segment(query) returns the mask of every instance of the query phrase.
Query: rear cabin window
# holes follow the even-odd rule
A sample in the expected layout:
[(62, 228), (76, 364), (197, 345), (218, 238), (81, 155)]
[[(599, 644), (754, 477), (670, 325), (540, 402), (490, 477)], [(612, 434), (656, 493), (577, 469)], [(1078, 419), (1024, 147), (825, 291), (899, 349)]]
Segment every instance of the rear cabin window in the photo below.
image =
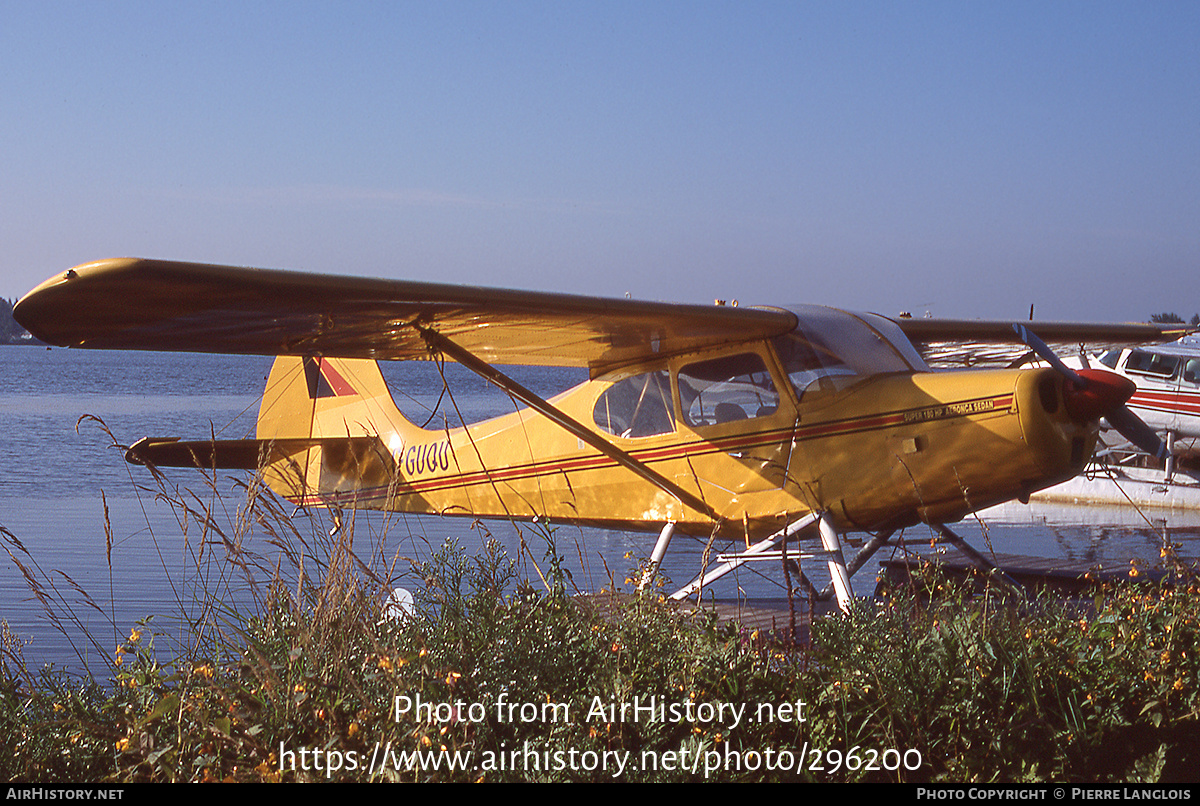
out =
[(729, 356), (686, 365), (677, 373), (682, 416), (690, 427), (702, 427), (772, 415), (778, 410), (779, 396), (770, 374), (761, 356), (752, 353)]
[(669, 375), (664, 369), (632, 376), (613, 384), (599, 398), (594, 408), (594, 423), (604, 432), (626, 438), (650, 436), (672, 432), (675, 428), (669, 379)]

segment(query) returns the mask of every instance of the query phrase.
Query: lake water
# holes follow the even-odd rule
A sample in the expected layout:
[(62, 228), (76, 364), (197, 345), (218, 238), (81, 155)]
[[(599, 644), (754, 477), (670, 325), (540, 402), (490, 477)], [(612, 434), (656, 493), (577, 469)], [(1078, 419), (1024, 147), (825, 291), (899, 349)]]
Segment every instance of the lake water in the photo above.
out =
[[(240, 438), (253, 435), (258, 402), (272, 359), (259, 357), (67, 350), (19, 346), (0, 349), (0, 521), (10, 559), (0, 555), (0, 614), (30, 665), (50, 662), (75, 668), (88, 663), (96, 672), (137, 619), (152, 616), (162, 625), (197, 616), (205, 589), (235, 599), (252, 596), (244, 578), (220, 562), (197, 562), (197, 556), (222, 557), (219, 537), (194, 523), (182, 528), (178, 507), (161, 498), (147, 469), (126, 464), (118, 447), (144, 436)], [(1011, 505), (964, 522), (957, 530), (978, 549), (1113, 564), (1136, 557), (1156, 561), (1164, 528), (1187, 556), (1200, 555), (1200, 522), (1179, 514), (1151, 528), (1132, 511)], [(375, 513), (356, 516), (355, 551), (388, 585), (413, 586), (409, 561), (426, 559), (450, 537), (474, 554), (487, 533), (499, 540), (512, 556), (542, 562), (546, 545), (530, 527), (489, 522), (486, 533), (466, 520)], [(649, 555), (655, 536), (561, 526), (556, 535), (559, 551), (579, 590), (597, 590), (613, 577), (621, 584), (631, 567), (626, 554)], [(170, 469), (166, 478), (195, 510), (213, 510), (226, 537), (233, 534), (238, 504), (244, 499), (236, 473), (218, 476), (215, 495), (198, 472)], [(415, 422), (424, 422), (438, 401), (443, 385), (435, 364), (384, 363), (384, 371), (400, 409)], [(444, 368), (456, 404), (469, 420), (512, 411), (511, 400), (456, 364)], [(761, 574), (751, 568), (729, 575), (714, 588), (718, 596), (781, 596), (776, 573)], [(509, 368), (516, 379), (547, 397), (583, 379), (579, 371), (539, 368)], [(704, 543), (677, 536), (664, 565), (664, 572), (680, 586), (698, 570)], [(289, 509), (283, 516), (302, 534), (310, 569), (322, 560), (329, 519), (320, 512), (315, 519)], [(268, 569), (279, 562), (280, 551), (263, 528), (247, 530), (246, 551)], [(858, 593), (871, 592), (876, 562), (854, 577)], [(50, 606), (34, 596), (27, 575), (37, 579)], [(526, 560), (521, 573), (536, 583), (536, 569)], [(929, 532), (910, 529), (916, 541)], [(522, 535), (530, 549), (521, 553)]]

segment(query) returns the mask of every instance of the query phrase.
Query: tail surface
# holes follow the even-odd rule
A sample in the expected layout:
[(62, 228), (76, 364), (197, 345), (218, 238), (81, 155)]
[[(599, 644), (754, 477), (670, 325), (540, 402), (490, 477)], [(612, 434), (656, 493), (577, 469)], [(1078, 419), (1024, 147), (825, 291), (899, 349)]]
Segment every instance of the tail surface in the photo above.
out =
[(375, 360), (283, 356), (276, 358), (265, 389), (257, 425), (257, 442), (261, 445), (279, 445), (263, 468), (265, 479), (275, 492), (300, 503), (348, 503), (364, 506), (385, 502), (395, 477), (395, 454), (405, 442), (407, 432), (418, 430), (399, 413)]
[(126, 454), (129, 461), (160, 466), (187, 466), (204, 468), (261, 470), (265, 481), (277, 493), (299, 504), (337, 504), (368, 507), (385, 505), (396, 477), (395, 456), (419, 430), (399, 413), (375, 360), (282, 356), (275, 360), (264, 391), (254, 439), (185, 441), (171, 438), (146, 438), (133, 445)]

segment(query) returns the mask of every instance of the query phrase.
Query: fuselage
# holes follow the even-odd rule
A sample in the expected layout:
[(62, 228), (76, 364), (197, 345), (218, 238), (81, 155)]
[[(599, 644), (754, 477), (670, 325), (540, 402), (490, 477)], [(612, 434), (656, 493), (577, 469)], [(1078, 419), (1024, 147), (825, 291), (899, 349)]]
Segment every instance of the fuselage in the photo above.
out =
[[(552, 521), (655, 530), (670, 521), (684, 533), (761, 536), (810, 511), (828, 512), (841, 528), (871, 530), (926, 521), (954, 521), (975, 509), (1030, 493), (1075, 475), (1092, 452), (1097, 424), (1075, 422), (1064, 411), (1062, 378), (1051, 370), (931, 371), (889, 320), (816, 307), (797, 310), (801, 325), (785, 336), (658, 358), (597, 377), (548, 401), (555, 409), (600, 434), (623, 453), (702, 501), (710, 511), (701, 512), (529, 409), (472, 425), (428, 431), (407, 422), (391, 402), (373, 361), (325, 359), (320, 371), (330, 373), (321, 398), (307, 402), (308, 437), (327, 438), (374, 434), (386, 459), (369, 461), (370, 473), (357, 471), (358, 460), (312, 453), (275, 463), (267, 475), (275, 488), (295, 501), (473, 517), (516, 518), (546, 517)], [(301, 358), (278, 359), (260, 414), (259, 439), (294, 435), (297, 404)], [(354, 394), (337, 395), (338, 378)]]

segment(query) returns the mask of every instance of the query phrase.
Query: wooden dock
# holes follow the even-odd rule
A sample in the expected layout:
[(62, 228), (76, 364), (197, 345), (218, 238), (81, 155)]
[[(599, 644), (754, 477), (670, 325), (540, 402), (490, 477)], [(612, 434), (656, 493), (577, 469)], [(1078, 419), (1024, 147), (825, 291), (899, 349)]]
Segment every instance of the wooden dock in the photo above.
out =
[[(987, 559), (994, 563), (1003, 573), (1028, 591), (1061, 596), (1078, 596), (1099, 585), (1133, 581), (1160, 581), (1168, 575), (1166, 571), (1128, 563), (1113, 563), (1105, 565), (1061, 559), (1005, 554), (988, 554)], [(877, 596), (886, 588), (902, 586), (908, 583), (919, 566), (927, 562), (937, 563), (942, 571), (952, 579), (982, 583), (987, 575), (969, 560), (953, 551), (942, 555), (917, 554), (882, 561), (876, 589)], [(1186, 560), (1194, 568), (1198, 567), (1195, 560)]]
[[(711, 613), (719, 625), (733, 625), (748, 638), (757, 632), (762, 639), (785, 640), (791, 630), (795, 644), (807, 643), (810, 632), (811, 620), (807, 598), (796, 596), (791, 607), (785, 598), (704, 599), (699, 605), (694, 600), (668, 603), (679, 614)], [(615, 619), (618, 609), (631, 607), (636, 597), (632, 593), (599, 593), (576, 596), (576, 600), (606, 619)], [(836, 602), (817, 602), (818, 615), (836, 610)]]
[[(1136, 581), (1161, 581), (1168, 572), (1129, 563), (1098, 566), (1092, 563), (1010, 554), (990, 554), (986, 556), (1007, 576), (1028, 592), (1067, 598), (1082, 597), (1097, 585)], [(762, 640), (786, 641), (790, 632), (796, 644), (808, 644), (812, 620), (808, 597), (797, 595), (790, 604), (786, 598), (703, 599), (699, 604), (694, 599), (670, 604), (681, 614), (694, 613), (698, 609), (711, 613), (720, 625), (733, 625), (748, 639), (757, 632)], [(923, 563), (936, 562), (947, 576), (964, 582), (969, 580), (981, 586), (986, 580), (985, 572), (954, 550), (943, 554), (916, 554), (881, 561), (874, 596), (878, 599), (885, 591), (907, 585)], [(628, 593), (581, 594), (576, 599), (605, 618), (616, 618), (617, 609), (631, 606), (636, 597)], [(815, 602), (815, 613), (820, 617), (836, 611), (836, 600)], [(861, 594), (869, 578), (861, 573), (856, 580)], [(1200, 561), (1188, 558), (1186, 564), (1200, 574)], [(1136, 568), (1136, 576), (1130, 574)]]

